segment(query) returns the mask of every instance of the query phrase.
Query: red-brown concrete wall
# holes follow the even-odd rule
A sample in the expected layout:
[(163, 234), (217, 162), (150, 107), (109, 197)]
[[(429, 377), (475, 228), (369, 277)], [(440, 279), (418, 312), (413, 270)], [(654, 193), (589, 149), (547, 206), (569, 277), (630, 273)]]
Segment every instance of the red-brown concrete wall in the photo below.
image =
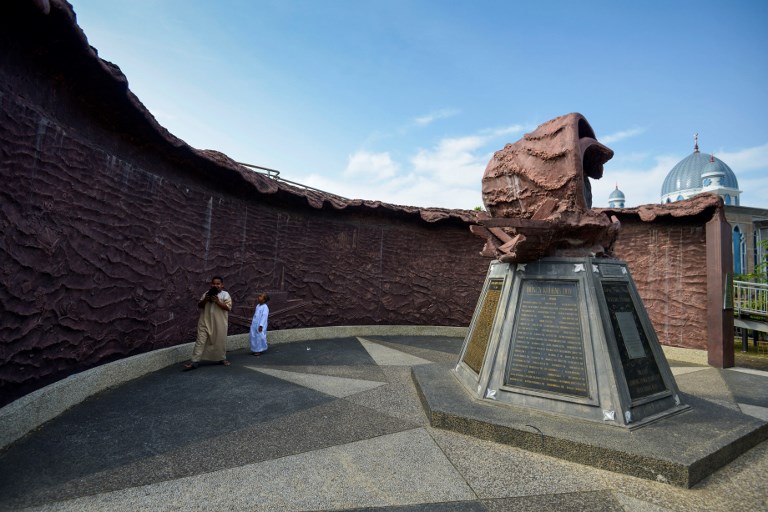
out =
[(616, 245), (616, 256), (628, 262), (632, 274), (661, 343), (673, 346), (706, 348), (707, 329), (706, 258), (704, 225), (661, 223), (624, 222), (620, 234), (620, 239)]
[(122, 356), (192, 340), (197, 312), (196, 302), (213, 274), (221, 274), (235, 302), (230, 333), (243, 332), (250, 319), (258, 290), (272, 293), (272, 329), (328, 325), (384, 324), (467, 325), (481, 287), (488, 261), (477, 255), (482, 241), (472, 236), (464, 222), (444, 221), (435, 225), (385, 210), (381, 214), (281, 206), (262, 202), (256, 193), (251, 201), (173, 178), (100, 149), (95, 142), (79, 139), (72, 128), (58, 124), (52, 116), (24, 106), (3, 90), (3, 124), (0, 130), (0, 145), (4, 150), (1, 197), (2, 259), (0, 302), (3, 311), (0, 379), (5, 400), (35, 385)]
[(214, 273), (222, 275), (235, 303), (229, 333), (246, 332), (259, 290), (272, 293), (270, 328), (368, 324), (466, 325), (470, 320), (489, 261), (478, 256), (483, 242), (470, 234), (466, 220), (474, 213), (397, 207), (371, 202), (349, 201), (280, 184), (238, 166), (221, 155), (195, 151), (160, 128), (121, 82), (120, 72), (98, 60), (83, 43), (63, 3), (53, 1), (51, 14), (11, 9), (0, 28), (0, 210), (0, 405), (58, 378), (121, 357), (192, 340), (198, 312), (196, 302)]

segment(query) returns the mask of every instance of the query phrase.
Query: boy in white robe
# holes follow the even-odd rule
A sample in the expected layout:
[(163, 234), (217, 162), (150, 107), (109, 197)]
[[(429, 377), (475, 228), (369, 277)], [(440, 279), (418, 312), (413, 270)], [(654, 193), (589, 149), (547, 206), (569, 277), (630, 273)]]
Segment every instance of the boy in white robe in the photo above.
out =
[(266, 293), (262, 293), (257, 296), (257, 304), (252, 321), (249, 338), (251, 351), (252, 355), (259, 356), (268, 349), (267, 341), (267, 330), (269, 310), (267, 303), (269, 300), (269, 295)]

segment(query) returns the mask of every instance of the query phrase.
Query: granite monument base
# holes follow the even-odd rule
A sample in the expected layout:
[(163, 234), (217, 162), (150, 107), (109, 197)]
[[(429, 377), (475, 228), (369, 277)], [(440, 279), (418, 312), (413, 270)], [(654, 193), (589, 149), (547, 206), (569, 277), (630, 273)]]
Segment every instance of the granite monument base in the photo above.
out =
[(613, 259), (583, 257), (579, 258), (543, 258), (523, 265), (492, 262), (454, 373), (471, 397), (501, 405), (523, 407), (632, 430), (686, 410), (690, 407), (682, 403), (675, 381), (626, 263)]
[(467, 393), (455, 376), (451, 364), (414, 366), (412, 374), (426, 414), (432, 426), (611, 471), (688, 488), (768, 438), (768, 423), (687, 392), (681, 396), (691, 407), (688, 411), (651, 423), (640, 429), (623, 429), (590, 421), (556, 415), (529, 408), (501, 405), (497, 402), (480, 400)]

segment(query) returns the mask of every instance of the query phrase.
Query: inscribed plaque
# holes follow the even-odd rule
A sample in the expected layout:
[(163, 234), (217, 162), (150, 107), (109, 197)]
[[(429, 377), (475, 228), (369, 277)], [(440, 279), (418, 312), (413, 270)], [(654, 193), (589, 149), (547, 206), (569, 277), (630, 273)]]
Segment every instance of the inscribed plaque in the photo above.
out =
[(617, 312), (616, 316), (620, 333), (629, 358), (634, 359), (645, 357), (645, 352), (643, 348), (641, 339), (635, 321), (633, 313), (629, 312)]
[(503, 286), (503, 279), (490, 279), (489, 285), (477, 316), (463, 360), (474, 372), (479, 374), (484, 360), (493, 324), (496, 314)]
[(506, 385), (560, 394), (589, 397), (579, 304), (578, 283), (573, 281), (553, 280), (526, 280), (522, 283), (513, 332), (512, 346), (506, 381)]
[[(630, 396), (633, 400), (645, 397), (665, 390), (665, 385), (652, 351), (646, 334), (636, 310), (627, 282), (607, 282), (603, 281), (602, 286), (608, 311)], [(636, 334), (639, 338), (639, 347), (638, 340), (633, 338)], [(629, 327), (630, 321), (635, 327)]]

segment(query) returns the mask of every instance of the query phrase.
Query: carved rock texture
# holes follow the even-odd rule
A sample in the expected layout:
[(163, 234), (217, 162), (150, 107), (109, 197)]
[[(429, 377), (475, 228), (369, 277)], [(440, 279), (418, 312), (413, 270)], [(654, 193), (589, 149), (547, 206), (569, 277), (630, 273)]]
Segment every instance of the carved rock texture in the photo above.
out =
[(192, 340), (197, 316), (196, 303), (214, 273), (222, 275), (235, 303), (229, 333), (246, 332), (259, 290), (271, 293), (271, 329), (330, 325), (387, 324), (464, 325), (469, 321), (488, 264), (476, 252), (476, 242), (464, 221), (434, 228), (418, 216), (407, 216), (387, 206), (364, 212), (308, 207), (284, 207), (264, 202), (254, 188), (251, 200), (237, 198), (213, 187), (207, 188), (169, 178), (151, 166), (145, 169), (69, 135), (67, 129), (23, 106), (6, 100), (2, 111), (10, 117), (0, 130), (0, 144), (4, 150), (1, 197), (0, 302), (3, 311), (0, 379), (6, 400), (30, 381), (43, 381), (120, 357)]
[(247, 331), (258, 291), (272, 294), (270, 329), (336, 325), (383, 324), (466, 325), (471, 317), (487, 267), (468, 228), (475, 212), (395, 206), (373, 201), (350, 200), (273, 180), (240, 166), (221, 153), (193, 149), (161, 128), (130, 91), (116, 66), (100, 61), (77, 27), (67, 3), (52, 1), (47, 15), (32, 3), (15, 5), (0, 24), (0, 180), (0, 311), (0, 404), (67, 375), (117, 358), (193, 340), (198, 313), (196, 303), (214, 274), (222, 275), (236, 305), (230, 318), (230, 334)]
[(722, 206), (722, 200), (711, 194), (703, 194), (687, 200), (663, 205), (644, 205), (637, 208), (615, 209), (599, 209), (607, 215), (615, 215), (621, 221), (621, 230), (615, 246), (615, 256), (628, 262), (631, 273), (651, 319), (660, 342), (667, 345), (703, 349), (707, 349), (707, 283), (706, 224)]
[(483, 200), (491, 217), (517, 219), (513, 227), (495, 223), (496, 229), (474, 231), (488, 240), (484, 253), (509, 263), (531, 261), (546, 256), (566, 256), (609, 255), (620, 225), (601, 213), (591, 210), (591, 188), (588, 178), (599, 179), (603, 173), (603, 164), (613, 156), (613, 151), (598, 142), (591, 127), (581, 114), (571, 113), (548, 121), (518, 141), (496, 152), (488, 164), (482, 180)]

